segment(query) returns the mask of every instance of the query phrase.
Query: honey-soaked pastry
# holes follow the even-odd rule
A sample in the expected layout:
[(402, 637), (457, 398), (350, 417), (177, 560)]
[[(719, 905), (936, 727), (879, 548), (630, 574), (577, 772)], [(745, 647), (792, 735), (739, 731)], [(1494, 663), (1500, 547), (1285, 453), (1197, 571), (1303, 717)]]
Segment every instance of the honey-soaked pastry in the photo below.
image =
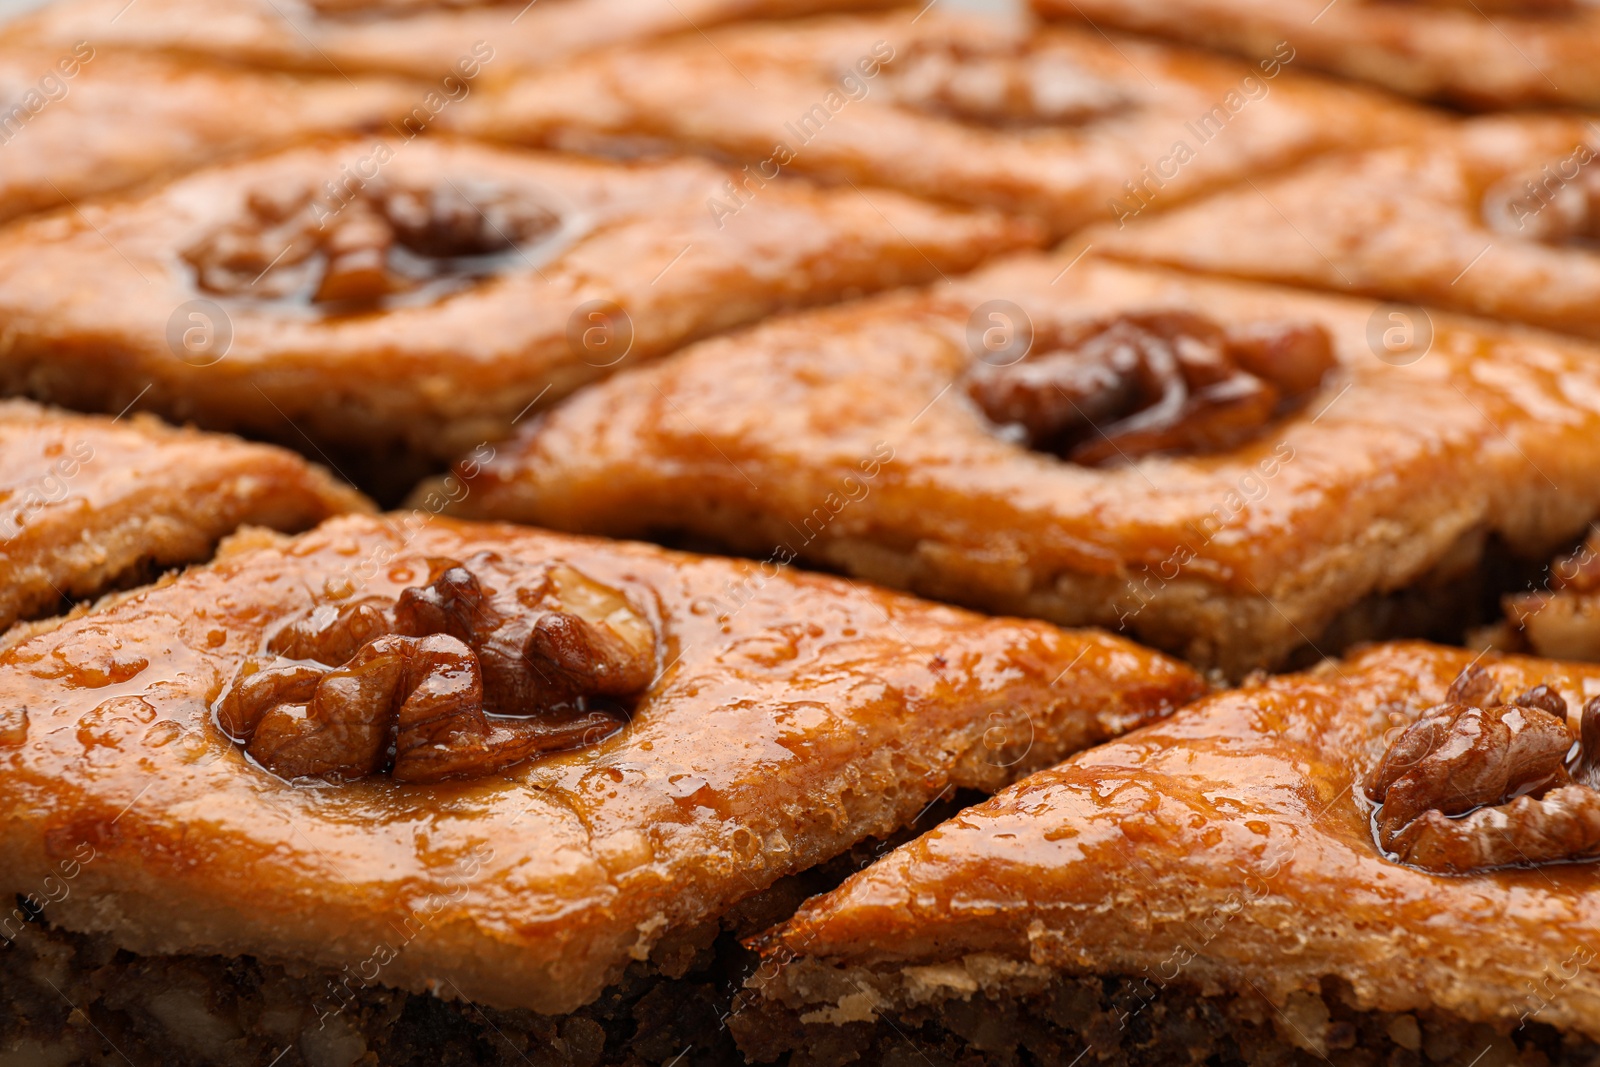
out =
[(330, 516), (372, 507), (360, 495), (292, 453), (226, 436), (171, 428), (144, 414), (117, 419), (66, 413), (18, 400), (0, 401), (0, 629), (58, 608), (63, 602), (90, 597), (163, 568), (207, 559), (219, 540), (247, 523), (295, 533)]
[(33, 211), (76, 204), (89, 197), (168, 177), (230, 155), (273, 147), (310, 134), (388, 127), (389, 121), (416, 121), (411, 112), (427, 88), (389, 79), (325, 77), (248, 71), (159, 56), (120, 54), (79, 38), (56, 46), (25, 47), (10, 43), (0, 49), (0, 143), (6, 164), (0, 168), (0, 222)]
[(1333, 148), (1407, 138), (1434, 124), (1422, 112), (1370, 93), (1287, 72), (1276, 60), (1247, 64), (1133, 39), (1110, 39), (1093, 32), (1025, 29), (995, 20), (905, 9), (881, 15), (819, 18), (799, 23), (754, 23), (612, 49), (482, 91), (440, 120), (476, 136), (592, 151), (636, 152), (665, 143), (732, 158), (744, 167), (737, 187), (721, 198), (724, 212), (736, 211), (782, 173), (805, 173), (833, 182), (870, 184), (1042, 218), (1060, 233), (1118, 212), (1160, 209), (1203, 191)]
[(968, 269), (993, 252), (1038, 242), (1036, 228), (992, 215), (944, 211), (890, 193), (818, 190), (798, 182), (775, 185), (733, 219), (707, 210), (730, 179), (729, 172), (696, 159), (629, 166), (424, 138), (318, 144), (200, 171), (143, 197), (80, 206), (82, 212), (23, 222), (1, 233), (0, 381), (5, 389), (87, 410), (118, 411), (131, 404), (209, 428), (244, 432), (323, 454), (367, 480), (410, 485), (418, 465), (447, 461), (502, 437), (519, 417), (593, 379), (777, 309), (813, 303)]
[(1600, 979), (1591, 965), (1600, 936), (1600, 696), (1600, 668), (1527, 658), (1479, 658), (1461, 649), (1408, 644), (1372, 647), (1348, 661), (1210, 696), (1167, 719), (1036, 774), (902, 847), (804, 907), (763, 941), (768, 959), (730, 1023), (756, 1061), (800, 1046), (839, 1063), (913, 1040), (952, 1062), (1070, 1062), (1090, 1045), (1103, 1063), (1291, 1063), (1588, 1063), (1600, 1049)]
[(1285, 47), (1294, 64), (1328, 71), (1410, 95), (1485, 110), (1542, 105), (1600, 106), (1600, 76), (1591, 59), (1600, 38), (1600, 10), (1586, 0), (1312, 0), (1030, 0), (1034, 11), (1043, 16), (1115, 30), (1155, 35), (1252, 57), (1271, 55)]
[(1107, 625), (1231, 674), (1279, 662), (1309, 643), (1327, 650), (1368, 635), (1429, 633), (1466, 623), (1462, 599), (1491, 535), (1521, 558), (1540, 561), (1581, 534), (1600, 511), (1600, 357), (1586, 343), (1436, 314), (1430, 336), (1400, 354), (1369, 343), (1375, 304), (1154, 271), (1063, 254), (1014, 258), (949, 286), (770, 321), (582, 391), (500, 447), (492, 461), (462, 468), (472, 490), (455, 506), (460, 513), (615, 535), (691, 534), (761, 558), (775, 552), (941, 599), (1068, 624)]
[(1370, 295), (1387, 300), (1450, 308), (1600, 339), (1600, 166), (1594, 162), (1600, 143), (1591, 121), (1572, 115), (1495, 116), (1467, 121), (1415, 144), (1329, 157), (1165, 213), (1096, 228), (1081, 237), (1100, 254), (1200, 271)]
[(744, 17), (784, 17), (843, 7), (885, 6), (887, 0), (642, 0), (296, 0), (140, 0), (132, 6), (110, 0), (60, 0), (9, 23), (8, 36), (45, 47), (87, 39), (105, 48), (172, 52), (253, 65), (334, 72), (391, 72), (439, 80), (437, 96), (447, 102), (462, 99), (461, 86), (487, 71), (497, 75), (540, 66), (607, 45), (710, 26)]
[(95, 858), (74, 868), (73, 892), (41, 906), (64, 929), (105, 934), (132, 952), (248, 955), (364, 974), (358, 981), (552, 1014), (588, 1003), (628, 965), (770, 885), (909, 821), (950, 787), (993, 788), (1169, 712), (1204, 688), (1190, 669), (1116, 637), (1017, 620), (989, 619), (820, 575), (504, 526), (466, 524), (419, 513), (335, 519), (296, 539), (258, 535), (229, 542), (213, 563), (32, 637), (0, 654), (0, 890), (28, 894), (86, 842)]

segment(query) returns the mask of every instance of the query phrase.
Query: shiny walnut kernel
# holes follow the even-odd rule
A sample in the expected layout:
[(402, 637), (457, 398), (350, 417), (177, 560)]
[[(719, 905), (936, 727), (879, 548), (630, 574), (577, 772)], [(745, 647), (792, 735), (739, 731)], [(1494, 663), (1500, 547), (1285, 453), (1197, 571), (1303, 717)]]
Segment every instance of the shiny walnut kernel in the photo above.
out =
[(633, 696), (648, 686), (656, 668), (656, 632), (620, 593), (563, 564), (552, 565), (531, 585), (495, 591), (480, 577), (500, 561), (488, 553), (466, 562), (434, 559), (428, 584), (405, 589), (393, 604), (369, 597), (336, 607), (325, 605), (277, 632), (267, 650), (298, 659), (244, 672), (217, 705), (217, 724), (265, 767), (285, 777), (321, 776), (345, 781), (389, 770), (398, 782), (427, 782), (492, 774), (536, 754), (597, 741), (620, 726), (620, 707), (590, 702)]
[(395, 297), (439, 295), (516, 264), (520, 247), (551, 236), (561, 223), (556, 214), (519, 191), (465, 180), (427, 188), (411, 188), (380, 179), (368, 182), (345, 201), (314, 196), (310, 189), (251, 191), (243, 218), (216, 231), (184, 253), (202, 290), (215, 294), (269, 300), (299, 300), (327, 309), (362, 309)]
[(1450, 873), (1600, 857), (1600, 698), (1591, 699), (1583, 708), (1577, 744), (1568, 730), (1566, 700), (1548, 686), (1537, 686), (1504, 703), (1490, 674), (1474, 665), (1454, 682), (1445, 703), (1430, 709), (1398, 735), (1363, 787), (1367, 798), (1379, 804), (1375, 820), (1380, 847), (1400, 861), (1429, 870)]
[(1127, 314), (1074, 329), (1039, 333), (1024, 359), (1002, 367), (978, 361), (967, 375), (967, 391), (993, 423), (1014, 428), (1029, 446), (1086, 465), (1100, 465), (1162, 452), (1206, 452), (1231, 448), (1255, 435), (1266, 423), (1305, 402), (1336, 364), (1330, 339), (1320, 324), (1261, 322), (1226, 328), (1186, 310)]
[(1120, 89), (1057, 56), (1034, 54), (1025, 44), (977, 45), (953, 41), (922, 43), (885, 65), (881, 78), (884, 93), (895, 103), (929, 113), (988, 126), (1071, 125), (1088, 122), (1126, 107), (1132, 99)]

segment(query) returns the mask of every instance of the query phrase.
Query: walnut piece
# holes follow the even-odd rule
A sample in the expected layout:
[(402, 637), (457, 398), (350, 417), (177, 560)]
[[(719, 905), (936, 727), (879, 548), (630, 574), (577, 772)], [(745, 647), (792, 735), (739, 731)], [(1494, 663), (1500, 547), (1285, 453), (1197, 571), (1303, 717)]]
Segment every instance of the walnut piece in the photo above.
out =
[(398, 295), (440, 295), (516, 264), (518, 248), (551, 235), (561, 224), (557, 214), (519, 190), (464, 179), (430, 188), (406, 187), (380, 177), (346, 193), (343, 199), (314, 196), (312, 189), (254, 190), (246, 198), (244, 217), (217, 230), (184, 253), (202, 290), (226, 296), (301, 301), (330, 310), (361, 310)]
[(1471, 871), (1600, 857), (1600, 697), (1589, 700), (1583, 708), (1578, 743), (1570, 736), (1566, 701), (1552, 688), (1540, 684), (1503, 704), (1499, 688), (1487, 671), (1473, 665), (1452, 684), (1445, 703), (1429, 709), (1395, 739), (1363, 787), (1368, 799), (1379, 804), (1375, 818), (1379, 847), (1400, 861), (1435, 872), (1458, 874)]
[(263, 667), (251, 663), (217, 705), (217, 724), (263, 766), (286, 778), (317, 776), (346, 781), (388, 770), (397, 782), (430, 782), (495, 773), (538, 753), (593, 743), (614, 732), (623, 719), (620, 707), (590, 701), (631, 697), (650, 685), (657, 662), (655, 630), (620, 593), (559, 562), (546, 568), (533, 584), (496, 591), (480, 577), (500, 561), (488, 552), (466, 562), (432, 559), (429, 583), (405, 589), (392, 605), (376, 597), (320, 607), (274, 634), (266, 649), (290, 660)]
[(1267, 422), (1303, 404), (1337, 363), (1325, 328), (1311, 323), (1260, 322), (1226, 328), (1187, 310), (1128, 313), (1066, 331), (1040, 332), (1022, 360), (1000, 367), (979, 360), (968, 372), (967, 392), (993, 422), (1017, 428), (1028, 445), (1092, 467), (1160, 452), (1206, 452), (1231, 448), (1255, 435)]

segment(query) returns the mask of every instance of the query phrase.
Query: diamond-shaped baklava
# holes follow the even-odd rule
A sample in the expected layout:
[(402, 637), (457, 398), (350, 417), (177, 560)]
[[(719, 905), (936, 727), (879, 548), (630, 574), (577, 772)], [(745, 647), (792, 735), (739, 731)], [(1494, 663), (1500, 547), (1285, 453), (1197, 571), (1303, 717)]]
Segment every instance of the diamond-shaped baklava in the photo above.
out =
[(1572, 115), (1495, 116), (1469, 121), (1406, 146), (1333, 156), (1162, 214), (1098, 228), (1082, 235), (1101, 254), (1201, 271), (1338, 290), (1477, 313), (1600, 338), (1600, 258), (1594, 241), (1600, 233), (1600, 142), (1591, 121)]
[(1071, 624), (1117, 625), (1149, 642), (1232, 672), (1278, 663), (1307, 643), (1328, 649), (1361, 637), (1465, 624), (1470, 582), (1489, 538), (1525, 559), (1541, 560), (1579, 535), (1600, 511), (1600, 352), (1583, 342), (1439, 315), (1401, 352), (1372, 340), (1383, 310), (1374, 304), (1060, 256), (1012, 259), (952, 285), (773, 320), (590, 388), (526, 427), (487, 464), (468, 463), (470, 489), (459, 512), (605, 534), (686, 533), (763, 557), (777, 552), (939, 598)]
[(1209, 189), (1334, 147), (1398, 140), (1433, 125), (1420, 112), (1377, 95), (1285, 71), (1277, 60), (1246, 64), (1147, 42), (1076, 31), (1018, 29), (1001, 22), (909, 8), (878, 16), (828, 17), (797, 23), (753, 23), (611, 49), (479, 93), (441, 120), (474, 135), (538, 145), (633, 153), (668, 144), (732, 158), (744, 166), (735, 186), (718, 199), (727, 214), (758, 202), (778, 175), (801, 172), (830, 181), (880, 185), (961, 203), (991, 206), (1044, 219), (1060, 233), (1119, 212), (1162, 208)]
[(1370, 82), (1407, 94), (1486, 109), (1546, 104), (1600, 106), (1600, 77), (1591, 58), (1600, 40), (1600, 12), (1582, 0), (1081, 0), (1031, 0), (1039, 15), (1111, 29), (1147, 33), (1251, 56), (1277, 55), (1291, 62)]
[(1600, 715), (1600, 669), (1545, 660), (1487, 657), (1435, 646), (1399, 644), (1204, 699), (1166, 720), (1034, 775), (906, 845), (803, 908), (763, 942), (769, 959), (732, 1022), (747, 1052), (763, 1062), (789, 1048), (804, 1048), (820, 1062), (916, 1060), (919, 1046), (936, 1062), (1071, 1062), (1091, 1046), (1097, 1063), (1589, 1063), (1600, 1049), (1600, 981), (1593, 967), (1600, 927)]
[(782, 183), (733, 219), (707, 210), (729, 180), (729, 172), (698, 160), (627, 165), (497, 149), (460, 141), (392, 138), (319, 144), (197, 172), (141, 197), (80, 205), (79, 212), (26, 221), (0, 232), (0, 388), (83, 409), (115, 412), (132, 403), (175, 419), (282, 440), (389, 488), (409, 486), (421, 465), (453, 458), (502, 437), (520, 416), (611, 370), (660, 355), (684, 341), (788, 308), (967, 269), (993, 252), (1038, 241), (1028, 224), (932, 207), (900, 196)]
[(395, 80), (311, 76), (250, 71), (158, 56), (120, 54), (81, 40), (56, 46), (25, 47), (8, 42), (0, 52), (0, 223), (27, 212), (76, 204), (88, 197), (175, 175), (229, 155), (272, 147), (312, 134), (376, 128), (408, 119), (423, 89)]
[(131, 951), (242, 954), (346, 971), (346, 982), (424, 990), (499, 1006), (563, 1013), (591, 1001), (633, 961), (648, 959), (778, 880), (906, 823), (952, 786), (990, 789), (1165, 714), (1204, 689), (1188, 668), (1112, 636), (973, 614), (787, 569), (414, 514), (334, 519), (300, 538), (241, 534), (212, 563), (36, 634), (0, 655), (0, 889), (30, 897), (55, 925), (104, 934)]
[(339, 513), (371, 508), (360, 495), (292, 453), (226, 436), (171, 428), (144, 414), (115, 419), (66, 413), (17, 400), (0, 401), (0, 631), (19, 618), (31, 618), (177, 565), (206, 559), (220, 539), (246, 524), (296, 532)]

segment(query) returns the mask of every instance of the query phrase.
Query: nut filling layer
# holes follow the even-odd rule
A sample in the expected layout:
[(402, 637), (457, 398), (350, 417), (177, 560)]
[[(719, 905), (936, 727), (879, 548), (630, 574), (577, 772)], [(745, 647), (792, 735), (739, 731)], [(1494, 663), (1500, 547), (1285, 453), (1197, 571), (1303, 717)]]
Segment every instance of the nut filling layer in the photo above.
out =
[(524, 190), (464, 178), (432, 187), (407, 187), (379, 178), (357, 188), (316, 194), (307, 186), (284, 190), (259, 188), (248, 193), (243, 217), (209, 235), (184, 253), (201, 291), (222, 296), (308, 304), (324, 312), (359, 311), (435, 299), (527, 262), (526, 246), (553, 238), (562, 228), (562, 217)]
[(1032, 447), (1092, 467), (1162, 452), (1209, 452), (1230, 449), (1254, 436), (1268, 423), (1305, 403), (1337, 363), (1326, 329), (1313, 323), (1261, 322), (1227, 328), (1191, 311), (1129, 312), (1075, 328), (1040, 330), (1022, 358), (1001, 366), (981, 359), (967, 372), (967, 392), (991, 420)]
[(1403, 863), (1441, 873), (1457, 873), (1600, 857), (1600, 697), (1591, 698), (1583, 707), (1578, 741), (1570, 735), (1566, 700), (1546, 685), (1535, 686), (1504, 703), (1497, 683), (1480, 667), (1465, 669), (1450, 688), (1446, 702), (1430, 709), (1397, 736), (1364, 786), (1366, 797), (1380, 805), (1373, 818), (1380, 847)]
[(372, 597), (322, 607), (278, 631), (266, 645), (274, 661), (248, 661), (215, 709), (217, 724), (261, 765), (284, 778), (316, 776), (345, 781), (383, 772), (404, 783), (490, 775), (536, 754), (595, 743), (614, 732), (627, 717), (619, 701), (647, 689), (658, 665), (656, 631), (619, 590), (600, 584), (561, 562), (548, 565), (537, 584), (496, 591), (482, 577), (499, 559), (485, 552), (464, 563), (448, 559), (432, 560), (429, 584), (405, 589), (395, 601)]

